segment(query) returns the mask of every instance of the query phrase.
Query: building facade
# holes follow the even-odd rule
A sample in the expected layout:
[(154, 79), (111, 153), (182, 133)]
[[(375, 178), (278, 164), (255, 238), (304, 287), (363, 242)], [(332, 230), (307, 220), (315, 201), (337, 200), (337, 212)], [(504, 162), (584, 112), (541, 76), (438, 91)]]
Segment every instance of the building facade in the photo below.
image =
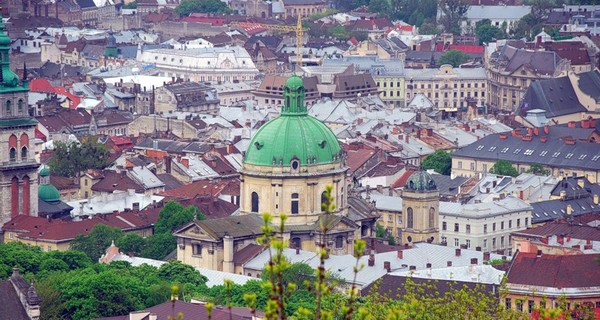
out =
[(218, 113), (219, 100), (215, 90), (205, 85), (194, 82), (182, 82), (166, 85), (155, 89), (155, 101), (154, 99), (155, 112), (159, 114), (163, 113), (166, 114), (177, 111), (182, 112), (194, 112), (214, 114)]
[(399, 237), (403, 243), (425, 242), (432, 243), (437, 243), (439, 234), (438, 222), (439, 216), (439, 192), (433, 178), (426, 171), (417, 171), (410, 176), (407, 181), (402, 192), (402, 226), (399, 233)]
[(0, 20), (0, 106), (0, 167), (0, 220), (0, 226), (18, 215), (37, 215), (38, 202), (37, 195), (38, 184), (37, 169), (39, 165), (35, 159), (35, 149), (33, 143), (35, 126), (38, 122), (29, 115), (28, 101), (29, 83), (27, 76), (27, 72), (25, 68), (22, 80), (10, 69), (10, 38), (5, 32), (5, 25)]
[(471, 99), (478, 105), (484, 105), (487, 101), (487, 92), (488, 82), (485, 68), (454, 68), (450, 65), (443, 65), (438, 69), (405, 69), (405, 74), (406, 94), (405, 101), (410, 101), (416, 94), (423, 94), (431, 101), (438, 110), (442, 110), (448, 113), (456, 113), (460, 107), (467, 107), (467, 99)]
[(462, 205), (458, 203), (440, 203), (440, 234), (441, 242), (454, 247), (460, 247), (468, 249), (479, 249), (484, 252), (495, 252), (503, 254), (510, 254), (512, 249), (511, 233), (526, 229), (532, 225), (532, 207), (518, 198), (508, 197), (499, 201), (477, 203)]

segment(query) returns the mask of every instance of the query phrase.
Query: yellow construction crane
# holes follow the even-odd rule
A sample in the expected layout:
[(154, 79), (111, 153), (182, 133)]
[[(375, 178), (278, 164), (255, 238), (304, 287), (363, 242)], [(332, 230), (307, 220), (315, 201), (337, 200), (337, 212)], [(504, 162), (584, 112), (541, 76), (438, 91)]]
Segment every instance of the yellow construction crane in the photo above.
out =
[(302, 20), (300, 15), (298, 15), (297, 23), (296, 26), (280, 25), (275, 25), (259, 23), (249, 22), (239, 22), (235, 21), (230, 23), (229, 26), (232, 27), (248, 28), (259, 27), (264, 28), (270, 30), (274, 30), (288, 32), (296, 32), (296, 66), (299, 67), (302, 65), (302, 51), (303, 45), (302, 41), (304, 32), (309, 30), (302, 27)]

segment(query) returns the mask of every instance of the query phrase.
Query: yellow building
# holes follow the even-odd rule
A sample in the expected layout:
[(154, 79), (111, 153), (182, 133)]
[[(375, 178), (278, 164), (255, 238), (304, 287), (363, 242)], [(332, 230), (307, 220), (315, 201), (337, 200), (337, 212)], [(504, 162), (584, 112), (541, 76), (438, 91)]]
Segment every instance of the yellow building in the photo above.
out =
[[(360, 202), (359, 198), (347, 198), (346, 170), (345, 155), (333, 132), (323, 123), (308, 115), (304, 99), (305, 90), (302, 78), (293, 75), (286, 82), (284, 88), (284, 102), (281, 115), (261, 127), (254, 136), (246, 153), (240, 174), (240, 215), (206, 221), (196, 221), (175, 232), (178, 239), (178, 260), (196, 266), (230, 272), (239, 272), (241, 265), (246, 258), (258, 253), (261, 248), (255, 247), (257, 237), (262, 235), (262, 213), (268, 212), (274, 216), (273, 224), (279, 225), (279, 216), (283, 213), (289, 216), (283, 236), (293, 248), (314, 251), (324, 242), (332, 254), (353, 254), (354, 240), (364, 236), (370, 236), (376, 217), (370, 209), (356, 205), (350, 215), (348, 201)], [(322, 205), (326, 200), (326, 190), (328, 186), (332, 187), (332, 194), (335, 207), (330, 214), (324, 214)]]
[(438, 242), (439, 229), (438, 225), (439, 215), (439, 192), (433, 178), (426, 171), (417, 171), (410, 176), (407, 181), (402, 193), (402, 221), (399, 236), (403, 243), (425, 242), (434, 243)]

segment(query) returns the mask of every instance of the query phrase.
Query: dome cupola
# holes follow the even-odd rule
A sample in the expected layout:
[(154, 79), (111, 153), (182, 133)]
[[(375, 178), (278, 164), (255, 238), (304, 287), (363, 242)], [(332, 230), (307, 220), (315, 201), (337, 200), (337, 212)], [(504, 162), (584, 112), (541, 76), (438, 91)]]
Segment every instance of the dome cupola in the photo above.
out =
[(405, 185), (404, 190), (408, 191), (419, 192), (436, 191), (437, 187), (434, 180), (430, 174), (422, 170), (413, 173), (407, 180)]

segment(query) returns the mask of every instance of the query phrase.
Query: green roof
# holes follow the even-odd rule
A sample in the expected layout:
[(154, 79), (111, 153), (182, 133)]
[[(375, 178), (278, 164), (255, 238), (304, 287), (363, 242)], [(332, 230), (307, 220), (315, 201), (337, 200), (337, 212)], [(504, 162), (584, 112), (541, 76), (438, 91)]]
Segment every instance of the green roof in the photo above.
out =
[(38, 188), (38, 198), (41, 200), (48, 202), (53, 202), (60, 201), (60, 194), (58, 190), (53, 186), (48, 184), (40, 184)]
[(253, 137), (244, 158), (244, 163), (255, 165), (270, 166), (291, 166), (292, 160), (297, 159), (300, 165), (314, 165), (341, 161), (341, 147), (336, 137), (328, 127), (317, 119), (308, 115), (304, 101), (304, 89), (302, 79), (294, 74), (286, 82), (284, 90), (284, 104), (281, 115), (262, 126)]
[(0, 119), (0, 128), (5, 127), (12, 127), (29, 126), (33, 126), (37, 124), (38, 122), (36, 119), (32, 118), (15, 118), (13, 119)]
[(44, 168), (40, 170), (39, 175), (42, 177), (50, 176), (50, 170), (46, 167), (44, 167)]
[(405, 186), (405, 190), (412, 191), (434, 191), (438, 189), (433, 179), (430, 174), (425, 171), (419, 170), (421, 171), (414, 172), (407, 180)]

